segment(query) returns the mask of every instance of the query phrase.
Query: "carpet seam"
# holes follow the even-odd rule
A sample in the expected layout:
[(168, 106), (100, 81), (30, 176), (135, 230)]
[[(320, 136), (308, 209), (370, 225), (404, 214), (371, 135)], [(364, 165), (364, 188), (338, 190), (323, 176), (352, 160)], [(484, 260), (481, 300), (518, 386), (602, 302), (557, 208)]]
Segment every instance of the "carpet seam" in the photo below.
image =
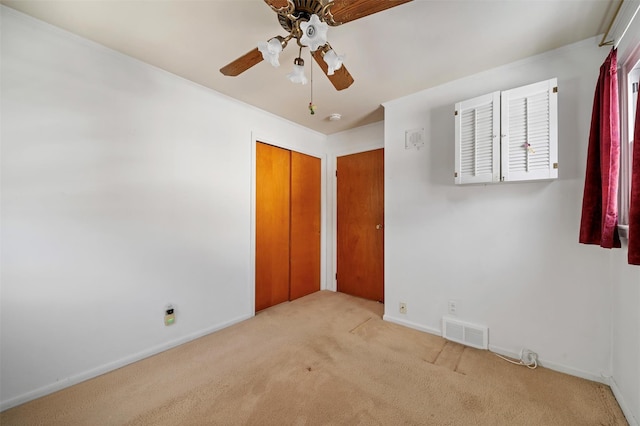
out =
[(371, 320), (373, 319), (373, 317), (369, 317), (368, 319), (363, 322), (359, 324), (348, 332), (354, 334), (354, 332), (358, 329), (363, 326)]
[(459, 365), (461, 361), (463, 355), (467, 348), (465, 347), (463, 347), (463, 349), (459, 356), (455, 366), (453, 370), (454, 372), (459, 373), (458, 370)]
[(431, 363), (435, 365), (437, 365), (436, 363), (440, 356), (443, 352), (446, 347), (447, 347), (448, 343), (448, 342), (445, 341), (444, 345), (443, 345), (438, 353), (434, 359)]

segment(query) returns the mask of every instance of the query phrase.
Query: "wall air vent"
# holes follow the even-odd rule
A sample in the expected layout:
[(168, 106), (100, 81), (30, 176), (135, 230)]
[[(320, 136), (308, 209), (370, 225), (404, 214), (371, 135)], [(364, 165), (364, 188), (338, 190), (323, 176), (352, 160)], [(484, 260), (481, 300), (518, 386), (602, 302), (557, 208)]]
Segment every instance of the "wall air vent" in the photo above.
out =
[(426, 138), (425, 135), (425, 129), (423, 128), (408, 130), (405, 133), (405, 149), (409, 150), (410, 149), (416, 149), (418, 150), (424, 146)]
[(465, 345), (480, 349), (488, 349), (488, 328), (480, 325), (464, 322), (448, 316), (444, 316), (442, 320), (442, 336), (446, 339)]

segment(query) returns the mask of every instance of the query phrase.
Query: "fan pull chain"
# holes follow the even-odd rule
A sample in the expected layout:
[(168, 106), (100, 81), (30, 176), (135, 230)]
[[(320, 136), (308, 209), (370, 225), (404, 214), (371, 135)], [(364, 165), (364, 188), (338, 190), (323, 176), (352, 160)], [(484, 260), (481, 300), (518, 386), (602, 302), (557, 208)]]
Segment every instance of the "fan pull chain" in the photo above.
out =
[(317, 105), (313, 104), (313, 63), (312, 52), (310, 52), (310, 99), (309, 107), (310, 113), (312, 115), (316, 114), (315, 113), (316, 106)]

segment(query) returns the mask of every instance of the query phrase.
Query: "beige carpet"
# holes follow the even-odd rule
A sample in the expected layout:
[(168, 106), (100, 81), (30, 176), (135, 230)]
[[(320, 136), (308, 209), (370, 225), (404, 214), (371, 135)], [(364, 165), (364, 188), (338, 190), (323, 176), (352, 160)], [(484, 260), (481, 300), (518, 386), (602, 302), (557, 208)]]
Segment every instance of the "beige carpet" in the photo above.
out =
[(489, 352), (472, 349), (448, 342), (438, 337), (382, 321), (383, 305), (332, 292), (320, 292), (265, 310), (252, 319), (102, 376), (1, 413), (0, 422), (3, 426), (20, 425), (274, 425), (625, 425), (624, 416), (607, 386), (540, 368), (533, 370), (509, 364)]

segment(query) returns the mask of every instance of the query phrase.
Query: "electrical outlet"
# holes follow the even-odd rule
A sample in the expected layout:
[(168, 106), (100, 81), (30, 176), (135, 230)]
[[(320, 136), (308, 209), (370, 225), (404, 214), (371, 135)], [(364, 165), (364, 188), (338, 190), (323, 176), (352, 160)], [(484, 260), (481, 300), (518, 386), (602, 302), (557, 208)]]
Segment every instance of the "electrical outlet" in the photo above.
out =
[(400, 302), (399, 307), (399, 312), (402, 314), (406, 314), (407, 312), (407, 304), (403, 302)]
[(164, 321), (165, 326), (169, 326), (174, 324), (175, 322), (175, 310), (173, 306), (168, 304), (165, 310)]
[(448, 305), (448, 313), (452, 315), (456, 315), (457, 313), (457, 301), (455, 300), (449, 300)]

